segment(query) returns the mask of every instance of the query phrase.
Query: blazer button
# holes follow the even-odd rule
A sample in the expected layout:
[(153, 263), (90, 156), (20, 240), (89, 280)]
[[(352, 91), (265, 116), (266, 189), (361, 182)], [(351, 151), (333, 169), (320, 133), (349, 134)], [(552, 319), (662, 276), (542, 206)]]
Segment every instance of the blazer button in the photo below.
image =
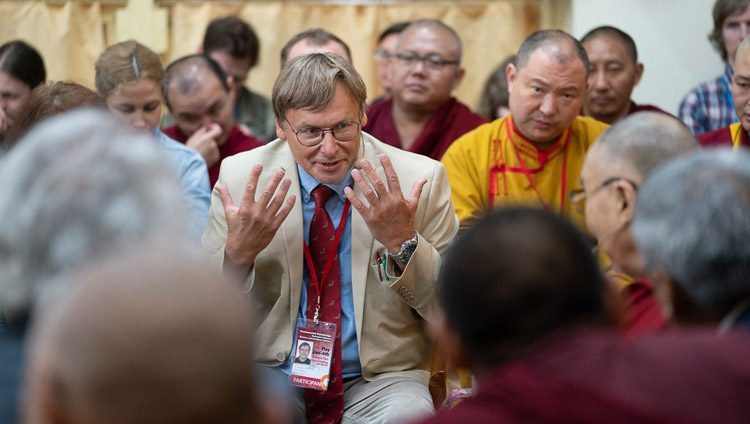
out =
[(286, 357), (286, 355), (282, 352), (278, 352), (276, 356), (278, 361), (284, 361)]

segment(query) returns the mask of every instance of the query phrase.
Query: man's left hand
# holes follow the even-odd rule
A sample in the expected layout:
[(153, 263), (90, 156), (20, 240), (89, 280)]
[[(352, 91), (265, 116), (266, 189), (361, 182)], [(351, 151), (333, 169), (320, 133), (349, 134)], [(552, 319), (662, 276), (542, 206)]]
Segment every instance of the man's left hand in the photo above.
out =
[(415, 182), (408, 198), (404, 198), (395, 169), (387, 155), (383, 154), (379, 158), (384, 170), (387, 181), (387, 185), (378, 175), (375, 169), (369, 161), (362, 159), (360, 163), (364, 176), (360, 170), (352, 170), (352, 176), (355, 183), (367, 201), (369, 207), (355, 195), (350, 187), (345, 188), (345, 194), (353, 206), (362, 216), (374, 238), (384, 245), (390, 252), (395, 253), (399, 252), (403, 243), (414, 236), (414, 217), (422, 189), (427, 180), (423, 178)]

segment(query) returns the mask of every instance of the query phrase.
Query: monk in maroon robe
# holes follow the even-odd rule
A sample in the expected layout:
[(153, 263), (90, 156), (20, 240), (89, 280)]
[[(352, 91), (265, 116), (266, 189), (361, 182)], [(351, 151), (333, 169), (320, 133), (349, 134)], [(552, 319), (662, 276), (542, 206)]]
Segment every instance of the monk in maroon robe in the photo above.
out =
[(461, 49), (460, 40), (454, 30), (439, 21), (426, 19), (413, 22), (401, 32), (396, 47), (396, 54), (391, 60), (391, 99), (372, 104), (367, 112), (368, 122), (362, 129), (385, 143), (439, 160), (453, 141), (487, 121), (450, 95), (458, 87), (464, 75), (464, 69), (460, 67)]

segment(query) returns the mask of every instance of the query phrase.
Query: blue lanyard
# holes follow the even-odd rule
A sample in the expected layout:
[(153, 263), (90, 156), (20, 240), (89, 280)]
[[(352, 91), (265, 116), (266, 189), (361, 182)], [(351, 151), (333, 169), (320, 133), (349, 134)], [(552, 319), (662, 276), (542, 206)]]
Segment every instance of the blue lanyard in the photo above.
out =
[(732, 123), (736, 123), (740, 121), (739, 120), (734, 107), (733, 100), (731, 94), (731, 92), (726, 75), (722, 75), (722, 81), (725, 87), (727, 101), (730, 106), (732, 111), (732, 115), (733, 119)]

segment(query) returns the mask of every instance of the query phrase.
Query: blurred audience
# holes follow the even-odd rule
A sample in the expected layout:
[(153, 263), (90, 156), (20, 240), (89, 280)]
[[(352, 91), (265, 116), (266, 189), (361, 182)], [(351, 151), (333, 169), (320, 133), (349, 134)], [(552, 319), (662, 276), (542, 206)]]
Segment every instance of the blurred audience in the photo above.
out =
[[(0, 307), (5, 309), (7, 326), (0, 328), (0, 422), (15, 422), (16, 401), (15, 396), (21, 369), (21, 351), (31, 307), (38, 295), (52, 280), (92, 261), (121, 246), (151, 241), (169, 246), (186, 242), (184, 209), (174, 206), (180, 203), (179, 183), (170, 168), (164, 166), (163, 154), (154, 144), (150, 136), (125, 127), (106, 111), (89, 109), (70, 112), (50, 119), (33, 128), (0, 162), (0, 213), (5, 223), (0, 229)], [(35, 89), (49, 93), (55, 83)], [(64, 95), (51, 98), (65, 99)]]
[(164, 69), (158, 55), (147, 47), (133, 40), (112, 45), (101, 54), (95, 65), (97, 90), (105, 99), (109, 110), (117, 117), (137, 130), (151, 134), (166, 154), (167, 158), (180, 178), (184, 200), (180, 205), (186, 206), (190, 229), (194, 239), (199, 240), (205, 228), (210, 202), (210, 191), (208, 173), (206, 163), (197, 152), (170, 138), (158, 129), (158, 125), (163, 107), (163, 87), (165, 76)]
[(736, 326), (750, 332), (750, 227), (750, 153), (744, 149), (735, 152), (727, 148), (700, 151), (673, 161), (656, 170), (646, 181), (641, 189), (633, 223), (633, 236), (642, 255), (656, 294), (661, 302), (666, 316), (682, 325), (718, 325), (722, 331)]
[(267, 399), (262, 399), (253, 375), (253, 318), (246, 298), (219, 275), (198, 255), (176, 248), (150, 250), (138, 245), (139, 254), (125, 252), (75, 273), (61, 282), (65, 288), (58, 293), (51, 293), (40, 303), (31, 334), (24, 394), (24, 416), (28, 424), (41, 424), (65, 422), (75, 424), (116, 423), (268, 423), (276, 421)]
[(376, 77), (380, 86), (385, 93), (373, 101), (373, 103), (387, 99), (391, 97), (390, 69), (396, 52), (396, 44), (400, 34), (411, 22), (399, 22), (389, 26), (378, 36), (378, 43), (375, 52)]
[(261, 146), (262, 142), (243, 133), (235, 124), (233, 112), (234, 106), (234, 81), (226, 76), (221, 67), (210, 57), (198, 54), (184, 57), (167, 66), (165, 83), (166, 103), (177, 125), (162, 129), (166, 135), (198, 151), (207, 163), (211, 189), (218, 178), (221, 163), (226, 157)]
[(401, 32), (397, 39), (396, 50), (391, 68), (391, 98), (371, 105), (367, 112), (368, 122), (362, 129), (385, 143), (439, 160), (454, 140), (487, 121), (451, 96), (452, 92), (458, 88), (466, 71), (460, 66), (462, 47), (457, 33), (439, 20), (423, 19), (412, 23)]
[(439, 345), (456, 364), (468, 366), (476, 375), (479, 387), (477, 393), (451, 410), (437, 415), (426, 423), (486, 422), (497, 423), (747, 423), (750, 417), (744, 393), (750, 391), (750, 339), (744, 334), (729, 334), (718, 338), (714, 331), (678, 332), (641, 337), (627, 342), (610, 329), (609, 292), (585, 237), (567, 220), (549, 211), (536, 208), (505, 208), (486, 217), (456, 240), (443, 262), (438, 291), (444, 313), (437, 330)]
[(490, 121), (507, 116), (510, 112), (509, 105), (509, 97), (507, 79), (507, 72), (508, 65), (514, 62), (515, 56), (511, 55), (505, 59), (492, 72), (485, 83), (477, 109), (477, 113)]
[(696, 135), (722, 128), (738, 122), (738, 117), (735, 111), (731, 89), (734, 77), (734, 61), (737, 49), (742, 40), (750, 34), (750, 0), (716, 0), (713, 9), (713, 30), (707, 37), (725, 63), (724, 73), (715, 79), (703, 83), (690, 90), (682, 100), (679, 106), (678, 116), (692, 131)]
[(46, 79), (46, 70), (41, 56), (32, 46), (20, 40), (14, 40), (0, 46), (0, 150), (4, 150), (2, 143), (5, 134), (17, 116), (21, 105), (29, 95), (32, 89), (43, 83)]
[(317, 28), (304, 31), (294, 36), (285, 44), (280, 53), (281, 59), (281, 68), (283, 69), (286, 64), (293, 59), (304, 54), (317, 53), (333, 53), (338, 55), (352, 63), (351, 52), (347, 44), (337, 36), (323, 29)]
[(638, 55), (635, 43), (629, 35), (617, 28), (610, 26), (601, 26), (590, 31), (582, 37), (581, 42), (586, 50), (591, 67), (582, 110), (583, 115), (588, 116), (611, 125), (618, 120), (630, 114), (641, 111), (651, 111), (667, 113), (656, 107), (651, 105), (640, 105), (631, 100), (631, 93), (642, 77), (644, 69), (644, 65), (638, 61)]

